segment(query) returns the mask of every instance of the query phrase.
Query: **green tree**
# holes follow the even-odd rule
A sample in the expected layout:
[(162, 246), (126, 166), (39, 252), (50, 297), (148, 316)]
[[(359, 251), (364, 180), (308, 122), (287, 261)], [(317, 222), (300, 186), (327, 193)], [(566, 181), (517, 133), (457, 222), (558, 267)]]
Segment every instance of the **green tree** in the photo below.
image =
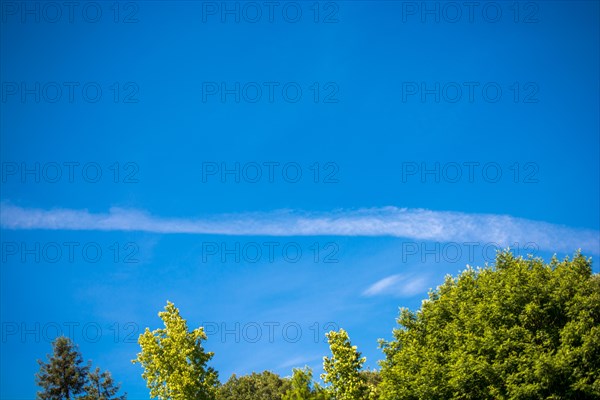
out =
[(374, 369), (375, 370), (366, 370), (360, 371), (360, 373), (367, 385), (369, 389), (369, 399), (379, 399), (379, 386), (382, 380), (380, 372)]
[(326, 400), (330, 398), (329, 394), (324, 389), (319, 386), (317, 382), (313, 381), (313, 375), (312, 371), (308, 366), (302, 369), (298, 368), (293, 368), (293, 374), (290, 380), (290, 387), (284, 396), (282, 400)]
[(144, 369), (142, 376), (147, 382), (151, 397), (156, 397), (162, 400), (197, 400), (214, 399), (219, 382), (217, 372), (206, 364), (213, 356), (213, 352), (206, 352), (202, 345), (202, 341), (207, 339), (204, 329), (200, 327), (190, 332), (188, 331), (187, 322), (180, 316), (179, 311), (172, 302), (167, 302), (165, 310), (157, 314), (163, 320), (165, 328), (152, 331), (147, 328), (138, 340), (142, 350), (132, 362), (141, 364)]
[(48, 362), (37, 360), (41, 370), (36, 375), (36, 383), (42, 390), (37, 392), (37, 399), (50, 400), (74, 399), (76, 395), (81, 394), (86, 381), (89, 365), (82, 365), (83, 359), (76, 346), (69, 338), (62, 336), (55, 339), (52, 344), (53, 348), (53, 354), (48, 356)]
[(394, 341), (381, 343), (386, 358), (382, 363), (381, 399), (585, 399), (600, 398), (600, 277), (592, 274), (591, 261), (578, 253), (574, 258), (560, 261), (555, 258), (548, 264), (537, 258), (515, 258), (509, 251), (498, 253), (495, 265), (477, 269), (468, 268), (456, 278), (447, 276), (444, 283), (429, 295), (416, 313), (402, 308), (398, 321), (400, 328), (394, 330)]
[(113, 379), (109, 371), (100, 372), (100, 368), (96, 368), (95, 371), (88, 373), (88, 381), (84, 388), (85, 395), (80, 399), (85, 400), (126, 400), (127, 396), (126, 394), (117, 397), (117, 394), (120, 389), (120, 385), (114, 383)]
[(366, 360), (357, 350), (357, 346), (352, 346), (348, 335), (345, 330), (342, 329), (338, 332), (332, 331), (326, 334), (332, 355), (330, 358), (324, 357), (323, 367), (325, 372), (321, 377), (325, 383), (331, 383), (329, 389), (336, 400), (358, 400), (367, 399), (369, 395), (369, 388), (364, 378), (360, 373), (363, 364)]
[(249, 375), (237, 377), (234, 373), (228, 381), (219, 388), (217, 399), (220, 400), (281, 400), (290, 385), (289, 381), (270, 371), (265, 371), (261, 373), (253, 373)]

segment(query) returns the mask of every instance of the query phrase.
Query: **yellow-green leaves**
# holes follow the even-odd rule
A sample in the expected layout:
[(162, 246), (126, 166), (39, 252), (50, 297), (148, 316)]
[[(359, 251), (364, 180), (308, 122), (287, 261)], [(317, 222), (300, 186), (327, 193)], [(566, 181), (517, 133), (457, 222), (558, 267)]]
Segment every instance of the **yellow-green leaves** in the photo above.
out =
[(213, 352), (205, 352), (202, 343), (207, 337), (202, 327), (197, 328), (189, 333), (186, 321), (180, 316), (179, 311), (172, 302), (167, 302), (165, 311), (159, 312), (159, 316), (163, 321), (165, 327), (151, 331), (147, 328), (138, 340), (142, 350), (132, 362), (141, 364), (144, 369), (142, 376), (147, 382), (147, 386), (150, 390), (150, 397), (162, 400), (197, 400), (214, 399), (218, 382), (218, 373), (206, 365), (213, 356)]
[(360, 371), (366, 359), (357, 351), (357, 347), (351, 345), (349, 337), (345, 330), (341, 329), (339, 332), (332, 331), (326, 334), (332, 355), (331, 357), (324, 357), (323, 367), (325, 372), (321, 377), (325, 383), (331, 383), (330, 389), (336, 400), (365, 400), (369, 398), (370, 389)]

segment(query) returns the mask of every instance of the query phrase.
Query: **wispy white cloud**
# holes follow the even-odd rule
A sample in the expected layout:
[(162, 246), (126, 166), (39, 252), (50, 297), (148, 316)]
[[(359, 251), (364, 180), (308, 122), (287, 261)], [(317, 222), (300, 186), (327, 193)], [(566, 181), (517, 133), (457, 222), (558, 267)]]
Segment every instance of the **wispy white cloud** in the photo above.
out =
[(133, 209), (111, 208), (108, 213), (92, 213), (87, 210), (23, 208), (4, 201), (1, 205), (0, 226), (5, 229), (20, 230), (34, 229), (57, 230), (138, 231), (167, 234), (210, 234), (243, 236), (252, 235), (275, 236), (388, 236), (427, 241), (495, 243), (504, 247), (516, 242), (520, 244), (535, 243), (540, 249), (563, 252), (571, 252), (578, 248), (593, 254), (600, 254), (600, 232), (596, 230), (580, 229), (503, 215), (481, 214), (389, 207), (331, 211), (318, 213), (289, 210), (255, 213), (221, 214), (199, 219), (189, 218), (170, 218), (158, 217), (142, 211)]
[(280, 368), (287, 368), (292, 367), (297, 368), (301, 368), (307, 365), (316, 361), (322, 361), (323, 357), (322, 355), (315, 355), (311, 356), (297, 356), (286, 360), (277, 367)]
[(369, 297), (379, 295), (392, 295), (398, 297), (410, 297), (422, 293), (428, 289), (428, 281), (427, 277), (420, 275), (395, 274), (382, 279), (373, 284), (364, 291), (362, 295)]

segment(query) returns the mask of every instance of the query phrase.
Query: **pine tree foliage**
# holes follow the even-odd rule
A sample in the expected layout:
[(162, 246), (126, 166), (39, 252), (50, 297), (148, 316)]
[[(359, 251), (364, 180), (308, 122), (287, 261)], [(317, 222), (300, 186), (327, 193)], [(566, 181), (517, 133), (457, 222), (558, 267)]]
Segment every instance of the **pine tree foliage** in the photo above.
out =
[(126, 400), (127, 396), (126, 394), (119, 396), (117, 395), (120, 389), (120, 385), (115, 383), (109, 371), (100, 372), (100, 368), (97, 368), (88, 374), (88, 381), (84, 388), (85, 395), (80, 399), (85, 400)]
[(89, 365), (83, 365), (83, 359), (76, 346), (69, 338), (62, 336), (55, 339), (52, 344), (53, 348), (53, 354), (48, 356), (48, 361), (37, 360), (41, 370), (36, 375), (36, 383), (42, 389), (37, 394), (37, 398), (43, 400), (60, 400), (64, 399), (68, 400), (75, 399), (77, 395), (82, 393), (86, 380), (87, 374), (89, 370)]

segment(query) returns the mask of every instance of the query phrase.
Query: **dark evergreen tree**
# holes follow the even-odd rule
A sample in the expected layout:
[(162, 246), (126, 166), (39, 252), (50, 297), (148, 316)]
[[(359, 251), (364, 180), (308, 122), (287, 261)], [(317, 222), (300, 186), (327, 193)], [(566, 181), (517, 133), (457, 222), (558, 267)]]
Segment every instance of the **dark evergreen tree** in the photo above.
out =
[(100, 372), (100, 368), (96, 368), (95, 371), (89, 373), (88, 377), (88, 381), (84, 388), (85, 395), (80, 399), (85, 400), (126, 400), (127, 396), (126, 394), (120, 396), (116, 396), (120, 389), (120, 384), (115, 383), (109, 371)]
[(36, 374), (36, 381), (42, 390), (37, 392), (37, 398), (43, 400), (67, 400), (74, 399), (76, 395), (81, 394), (84, 386), (89, 369), (89, 365), (84, 365), (82, 357), (74, 343), (67, 337), (61, 336), (52, 343), (53, 347), (53, 354), (48, 356), (48, 362), (37, 360), (40, 367), (40, 372)]

